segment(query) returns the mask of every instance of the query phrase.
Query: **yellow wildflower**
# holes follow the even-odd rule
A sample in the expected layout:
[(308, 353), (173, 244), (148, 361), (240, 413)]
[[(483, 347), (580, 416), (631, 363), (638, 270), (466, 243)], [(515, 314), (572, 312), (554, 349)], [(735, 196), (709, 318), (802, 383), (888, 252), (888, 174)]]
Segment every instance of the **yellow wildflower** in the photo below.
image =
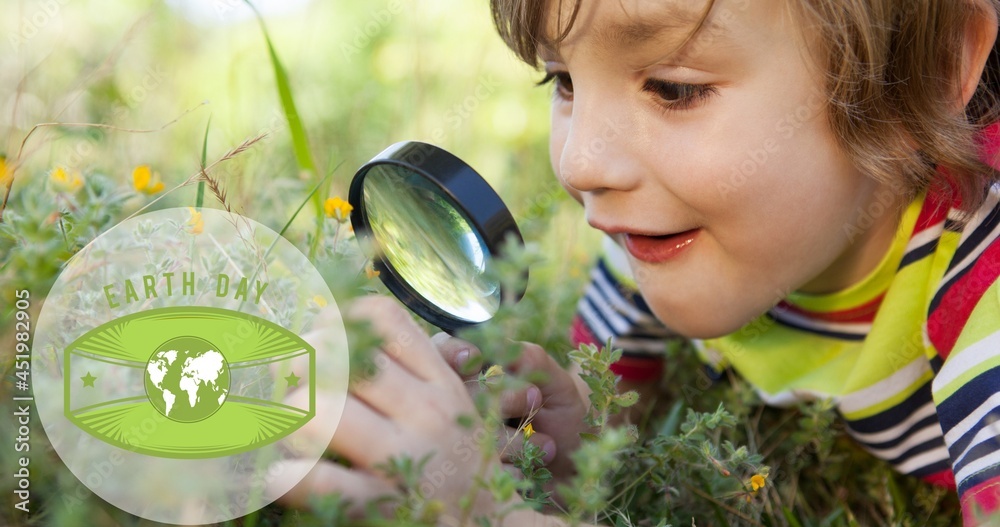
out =
[(523, 431), (524, 439), (526, 440), (530, 438), (531, 436), (535, 434), (535, 432), (531, 423), (528, 423), (528, 424), (524, 426)]
[(155, 194), (164, 190), (164, 185), (160, 180), (160, 174), (152, 172), (149, 165), (140, 165), (135, 168), (133, 172), (133, 184), (136, 191), (149, 195)]
[(317, 307), (322, 308), (327, 306), (328, 304), (327, 300), (322, 296), (320, 295), (315, 295), (312, 299), (312, 301)]
[(76, 191), (83, 186), (84, 182), (83, 178), (79, 172), (75, 170), (69, 171), (62, 167), (57, 167), (50, 173), (50, 180), (53, 186), (57, 191), (62, 192), (71, 193)]
[(352, 205), (338, 196), (328, 198), (324, 203), (324, 212), (327, 217), (334, 218), (341, 222), (346, 222), (349, 217), (349, 215), (353, 209)]
[(200, 212), (191, 207), (187, 207), (191, 216), (186, 224), (188, 232), (195, 235), (202, 233), (204, 228), (204, 221)]
[(489, 378), (504, 375), (504, 371), (501, 365), (494, 364), (488, 368), (483, 377), (488, 379)]
[(365, 266), (365, 274), (367, 279), (371, 279), (380, 276), (380, 271), (374, 269), (374, 264), (370, 263)]
[(6, 162), (6, 156), (0, 154), (0, 187), (6, 187), (13, 175), (13, 171), (9, 169), (9, 168)]
[(759, 474), (754, 474), (750, 479), (750, 485), (752, 489), (755, 493), (765, 486), (766, 480), (766, 476)]

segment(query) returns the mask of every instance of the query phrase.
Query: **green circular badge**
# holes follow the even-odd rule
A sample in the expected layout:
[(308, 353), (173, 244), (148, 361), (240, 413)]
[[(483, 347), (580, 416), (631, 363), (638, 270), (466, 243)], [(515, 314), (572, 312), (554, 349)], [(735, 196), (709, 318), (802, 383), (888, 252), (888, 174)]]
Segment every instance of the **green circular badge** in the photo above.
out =
[(316, 461), (325, 453), (346, 404), (348, 373), (347, 339), (336, 302), (323, 278), (304, 255), (275, 231), (246, 217), (214, 209), (175, 208), (139, 215), (116, 226), (75, 255), (54, 284), (39, 315), (31, 367), (39, 416), (51, 444), (74, 475), (94, 493), (120, 509), (157, 522), (194, 525), (224, 522), (258, 510), (306, 476), (311, 464), (284, 461)]

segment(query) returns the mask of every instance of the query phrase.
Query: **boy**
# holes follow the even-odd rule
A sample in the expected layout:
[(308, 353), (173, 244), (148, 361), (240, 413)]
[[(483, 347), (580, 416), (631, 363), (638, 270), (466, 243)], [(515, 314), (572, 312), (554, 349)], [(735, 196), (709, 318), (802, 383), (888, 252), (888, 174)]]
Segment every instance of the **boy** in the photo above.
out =
[[(586, 209), (588, 222), (615, 241), (585, 298), (574, 330), (576, 341), (600, 341), (612, 335), (631, 354), (617, 366), (626, 390), (657, 378), (656, 358), (639, 357), (662, 332), (653, 315), (679, 334), (704, 340), (704, 358), (716, 368), (732, 367), (775, 405), (813, 397), (833, 397), (854, 438), (900, 471), (958, 488), (967, 524), (975, 522), (975, 510), (1000, 510), (1000, 458), (995, 421), (1000, 415), (1000, 241), (1000, 194), (994, 191), (997, 139), (995, 100), (980, 83), (997, 34), (997, 3), (992, 0), (867, 0), (574, 1), (493, 0), (494, 17), (505, 41), (529, 64), (541, 60), (554, 89), (550, 153), (557, 178)], [(354, 314), (371, 318), (384, 337), (408, 343), (406, 353), (387, 354), (383, 371), (369, 384), (354, 388), (331, 448), (353, 461), (354, 471), (323, 463), (286, 499), (301, 503), (310, 493), (340, 490), (362, 501), (392, 490), (373, 467), (390, 455), (435, 453), (432, 463), (447, 463), (462, 432), (445, 425), (472, 408), (460, 382), (437, 353), (456, 366), (460, 351), (475, 351), (455, 340), (428, 341), (397, 308), (381, 299), (363, 299)], [(528, 346), (517, 367), (549, 372), (549, 382), (507, 398), (507, 414), (532, 410), (556, 478), (569, 475), (568, 455), (578, 446), (586, 392), (538, 348)], [(457, 498), (481, 467), (460, 468), (434, 492), (457, 515)], [(521, 511), (506, 518), (512, 524), (557, 521)], [(482, 494), (473, 509), (487, 513), (504, 507)], [(611, 141), (605, 132), (613, 126), (630, 132)], [(642, 298), (623, 296), (632, 279)]]

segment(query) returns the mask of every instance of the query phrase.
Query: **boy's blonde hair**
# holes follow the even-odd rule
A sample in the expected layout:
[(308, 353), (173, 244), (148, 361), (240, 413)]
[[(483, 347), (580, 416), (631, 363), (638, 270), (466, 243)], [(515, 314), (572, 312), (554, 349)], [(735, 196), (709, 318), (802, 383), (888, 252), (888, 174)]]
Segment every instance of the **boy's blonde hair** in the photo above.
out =
[[(860, 170), (897, 188), (901, 207), (929, 188), (953, 193), (967, 212), (979, 208), (990, 185), (1000, 180), (998, 172), (981, 161), (977, 135), (983, 127), (998, 120), (998, 85), (1000, 74), (996, 45), (990, 56), (984, 76), (964, 115), (954, 107), (959, 94), (964, 40), (969, 23), (985, 9), (998, 10), (998, 0), (788, 0), (797, 17), (824, 49), (812, 50), (819, 66), (826, 66), (829, 122), (841, 145)], [(559, 21), (555, 44), (566, 37), (575, 21), (582, 0), (491, 0), (494, 22), (503, 40), (521, 59), (533, 66), (538, 66), (538, 46), (545, 41), (545, 16), (552, 1), (555, 12), (563, 14), (563, 2), (574, 2), (570, 17)], [(702, 28), (716, 1), (706, 0), (705, 8), (689, 39)], [(947, 172), (938, 172), (937, 167), (947, 167)]]

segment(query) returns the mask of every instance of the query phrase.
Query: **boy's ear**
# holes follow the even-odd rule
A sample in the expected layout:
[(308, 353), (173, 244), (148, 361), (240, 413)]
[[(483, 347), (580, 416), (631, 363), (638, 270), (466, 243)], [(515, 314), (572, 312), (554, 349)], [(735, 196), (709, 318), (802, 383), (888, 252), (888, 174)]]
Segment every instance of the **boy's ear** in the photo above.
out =
[(976, 91), (985, 68), (987, 61), (996, 41), (998, 32), (998, 16), (992, 1), (980, 1), (974, 17), (970, 20), (965, 32), (965, 41), (963, 47), (963, 52), (961, 74), (961, 94), (963, 107), (968, 105)]

